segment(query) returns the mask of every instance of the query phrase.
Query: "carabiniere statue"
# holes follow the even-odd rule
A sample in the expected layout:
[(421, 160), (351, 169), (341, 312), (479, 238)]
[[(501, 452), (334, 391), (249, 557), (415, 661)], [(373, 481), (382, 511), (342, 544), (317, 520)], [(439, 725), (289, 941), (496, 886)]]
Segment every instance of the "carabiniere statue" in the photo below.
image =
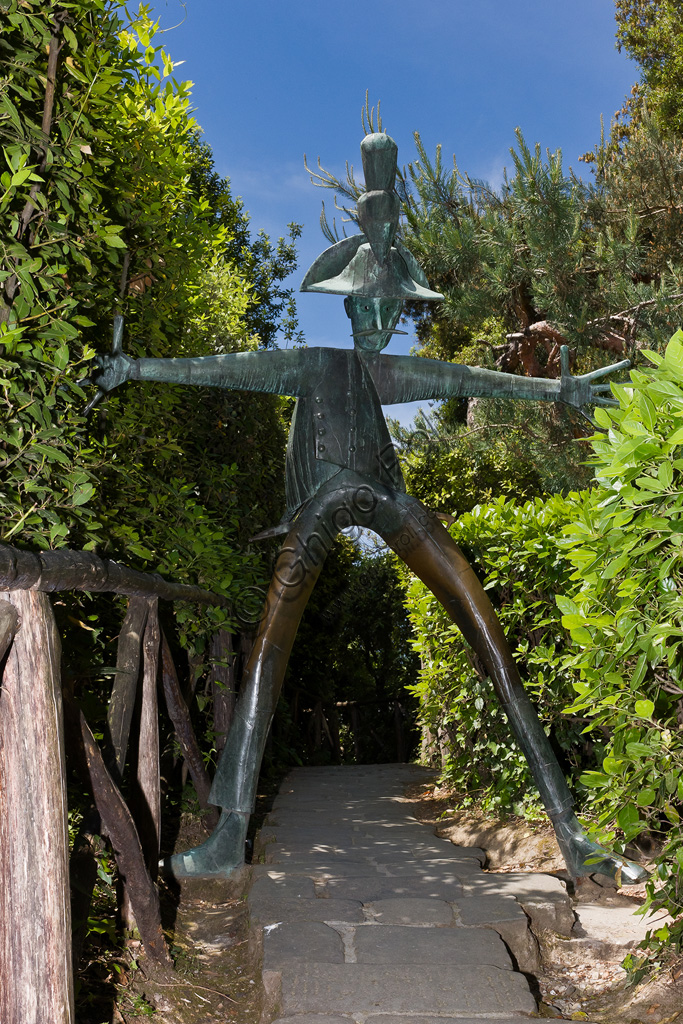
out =
[(354, 344), (352, 349), (316, 347), (279, 351), (254, 351), (196, 358), (133, 359), (122, 353), (119, 336), (110, 355), (98, 356), (97, 397), (129, 380), (150, 380), (288, 395), (297, 399), (289, 437), (286, 466), (287, 510), (280, 525), (260, 535), (287, 534), (278, 556), (253, 651), (246, 667), (234, 719), (213, 783), (209, 800), (223, 810), (214, 833), (202, 844), (165, 861), (162, 868), (176, 877), (226, 877), (243, 863), (247, 823), (252, 812), (263, 751), (299, 622), (326, 556), (340, 530), (355, 525), (374, 531), (434, 593), (484, 664), (538, 788), (572, 877), (602, 872), (626, 885), (648, 876), (642, 867), (591, 842), (573, 813), (573, 799), (562, 770), (520, 678), (509, 646), (489, 598), (464, 556), (433, 512), (407, 492), (381, 407), (397, 403), (455, 397), (497, 397), (564, 403), (577, 408), (610, 404), (608, 385), (594, 383), (607, 373), (629, 366), (626, 361), (576, 377), (569, 374), (568, 349), (563, 348), (560, 380), (530, 378), (429, 359), (382, 354), (398, 324), (405, 300), (438, 301), (444, 296), (431, 291), (419, 264), (396, 236), (400, 204), (395, 189), (397, 145), (386, 133), (371, 133), (360, 143), (367, 191), (358, 200), (358, 220), (363, 233), (338, 241), (317, 258), (302, 281), (301, 290), (343, 295)]

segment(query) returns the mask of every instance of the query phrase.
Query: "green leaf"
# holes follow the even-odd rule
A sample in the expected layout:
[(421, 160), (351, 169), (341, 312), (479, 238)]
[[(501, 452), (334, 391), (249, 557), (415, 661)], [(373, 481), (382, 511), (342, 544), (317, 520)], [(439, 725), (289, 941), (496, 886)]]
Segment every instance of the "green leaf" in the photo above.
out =
[(683, 333), (679, 330), (673, 336), (667, 344), (665, 352), (665, 366), (675, 372), (677, 376), (683, 378)]
[(102, 240), (110, 247), (119, 248), (127, 248), (126, 242), (118, 235), (105, 235)]
[(602, 773), (594, 771), (589, 771), (584, 773), (580, 777), (580, 782), (584, 785), (590, 788), (602, 788), (610, 784), (610, 780), (608, 776)]
[(630, 803), (619, 809), (617, 816), (617, 821), (619, 826), (622, 830), (626, 830), (640, 821), (640, 816), (637, 808), (634, 804)]
[(635, 712), (638, 717), (649, 718), (653, 715), (655, 705), (650, 699), (636, 701), (635, 706)]
[(612, 579), (622, 571), (628, 565), (630, 556), (628, 552), (625, 552), (608, 562), (608, 563), (602, 573), (603, 579)]
[(639, 404), (643, 422), (651, 433), (656, 430), (656, 416), (655, 409), (652, 403), (642, 391), (639, 397)]
[(561, 616), (561, 622), (564, 627), (565, 628), (570, 630), (579, 627), (583, 627), (585, 620), (584, 616), (573, 614)]
[(91, 484), (79, 485), (74, 491), (72, 498), (73, 505), (78, 506), (82, 505), (90, 501), (94, 493), (95, 487)]
[(54, 354), (53, 358), (55, 366), (62, 371), (68, 364), (69, 360), (69, 351), (68, 346), (62, 345)]
[(572, 614), (578, 614), (579, 610), (578, 606), (573, 601), (562, 595), (556, 595), (555, 598), (556, 603), (561, 612), (567, 615)]
[(666, 488), (658, 479), (644, 475), (639, 477), (635, 480), (635, 484), (642, 490), (648, 490), (657, 493), (663, 492)]
[(26, 181), (30, 177), (32, 176), (32, 168), (28, 167), (25, 167), (13, 174), (11, 180), (11, 187), (18, 187)]
[(613, 775), (619, 773), (622, 763), (619, 759), (611, 756), (608, 756), (603, 759), (603, 769), (606, 774)]
[(626, 751), (629, 757), (639, 760), (643, 758), (653, 758), (655, 754), (655, 749), (643, 743), (635, 741), (637, 742), (630, 742), (626, 744)]
[(671, 464), (668, 460), (660, 464), (658, 471), (658, 479), (667, 488), (671, 487), (673, 480), (673, 469)]
[(646, 788), (639, 792), (636, 797), (636, 804), (640, 807), (650, 806), (654, 803), (656, 795), (655, 790), (651, 788)]
[(57, 462), (63, 465), (70, 465), (71, 461), (69, 457), (59, 448), (37, 442), (34, 442), (31, 446), (31, 451), (36, 451), (46, 458), (50, 462)]

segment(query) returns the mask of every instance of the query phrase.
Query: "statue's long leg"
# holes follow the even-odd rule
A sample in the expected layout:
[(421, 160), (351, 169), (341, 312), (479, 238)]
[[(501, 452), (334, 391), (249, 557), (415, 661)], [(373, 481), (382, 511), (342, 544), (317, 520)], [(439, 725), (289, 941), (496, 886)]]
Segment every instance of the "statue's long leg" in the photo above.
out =
[(337, 495), (333, 494), (309, 503), (300, 514), (279, 553), (253, 649), (245, 669), (234, 718), (216, 773), (209, 799), (223, 810), (214, 834), (200, 846), (170, 858), (162, 865), (165, 872), (176, 877), (224, 877), (243, 863), (247, 824), (254, 805), (256, 786), (265, 744), (300, 620), (325, 559), (339, 529), (351, 524)]
[(460, 629), (485, 666), (511, 726), (516, 740), (525, 756), (555, 831), (570, 874), (574, 877), (598, 872), (614, 877), (622, 884), (643, 880), (648, 875), (641, 867), (592, 843), (583, 831), (573, 812), (573, 799), (562, 771), (533, 705), (525, 691), (504, 633), (489, 598), (461, 551), (441, 524), (427, 513), (421, 503), (407, 496), (401, 496), (400, 503), (403, 507), (402, 525), (399, 530), (380, 531), (387, 542), (434, 594)]

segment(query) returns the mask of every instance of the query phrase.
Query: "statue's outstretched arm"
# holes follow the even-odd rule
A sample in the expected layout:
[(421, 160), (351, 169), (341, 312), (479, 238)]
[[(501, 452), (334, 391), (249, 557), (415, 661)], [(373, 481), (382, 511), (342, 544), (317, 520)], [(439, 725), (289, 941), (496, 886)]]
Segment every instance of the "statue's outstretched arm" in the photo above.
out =
[(129, 380), (149, 380), (241, 390), (268, 392), (299, 397), (307, 393), (310, 387), (309, 379), (315, 376), (315, 358), (307, 348), (286, 350), (263, 350), (193, 358), (147, 358), (133, 359), (119, 350), (112, 354), (95, 357), (99, 372), (92, 375), (92, 382), (104, 393)]
[(625, 360), (576, 377), (569, 374), (569, 351), (566, 345), (561, 348), (561, 377), (557, 379), (533, 378), (441, 361), (405, 356), (382, 356), (377, 389), (383, 404), (389, 404), (431, 399), (443, 399), (451, 397), (487, 397), (542, 401), (559, 401), (581, 410), (588, 406), (617, 404), (609, 395), (610, 385), (599, 381), (606, 375), (630, 366), (630, 362)]

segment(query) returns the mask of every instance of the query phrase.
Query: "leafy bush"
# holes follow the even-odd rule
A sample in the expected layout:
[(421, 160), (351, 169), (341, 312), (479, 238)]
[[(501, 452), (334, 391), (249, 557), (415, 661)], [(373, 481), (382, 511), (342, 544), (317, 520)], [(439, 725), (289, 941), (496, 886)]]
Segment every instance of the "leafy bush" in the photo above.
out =
[(567, 713), (589, 716), (592, 728), (607, 737), (600, 769), (584, 773), (580, 780), (589, 787), (604, 840), (619, 842), (615, 822), (627, 842), (645, 831), (659, 833), (663, 844), (648, 891), (647, 908), (665, 908), (678, 922), (670, 929), (665, 926), (654, 935), (654, 943), (671, 941), (680, 947), (683, 937), (683, 834), (680, 827), (683, 798), (683, 543), (683, 331), (670, 340), (664, 358), (653, 352), (645, 353), (656, 368), (631, 372), (631, 386), (612, 385), (620, 407), (594, 413), (601, 431), (592, 438), (597, 487), (586, 494), (559, 542), (573, 568), (571, 597), (558, 598), (564, 626), (570, 630), (575, 649), (564, 658), (564, 665), (581, 676), (573, 684), (577, 695)]
[[(660, 948), (683, 945), (683, 810), (683, 527), (683, 331), (670, 340), (664, 356), (646, 352), (654, 368), (631, 371), (630, 385), (612, 385), (619, 407), (595, 410), (598, 430), (591, 439), (596, 485), (587, 491), (528, 502), (521, 507), (502, 499), (463, 515), (450, 531), (485, 580), (526, 684), (561, 751), (575, 790), (600, 840), (619, 849), (645, 832), (660, 839), (644, 911), (666, 909), (675, 920), (648, 935), (649, 957), (631, 958), (633, 970), (653, 965)], [(511, 737), (486, 676), (435, 598), (416, 580), (408, 586), (408, 603), (422, 665), (417, 686), (423, 724), (440, 738), (444, 759), (443, 777), (459, 791), (489, 809), (535, 811), (528, 770)]]
[[(86, 396), (80, 379), (91, 369), (94, 352), (109, 349), (113, 314), (126, 314), (125, 348), (133, 357), (212, 354), (273, 344), (279, 327), (294, 337), (292, 294), (279, 285), (295, 265), (293, 241), (271, 245), (265, 234), (252, 241), (241, 201), (232, 198), (227, 180), (214, 173), (210, 150), (199, 142), (199, 129), (190, 112), (189, 83), (176, 81), (172, 59), (157, 43), (157, 28), (145, 6), (129, 21), (125, 8), (98, 0), (78, 0), (62, 5), (6, 0), (0, 30), (0, 129), (6, 166), (1, 176), (0, 211), (3, 244), (0, 271), (0, 467), (1, 540), (33, 548), (83, 547), (219, 591), (236, 603), (242, 590), (267, 579), (269, 550), (248, 548), (248, 537), (280, 518), (287, 403), (275, 396), (245, 396), (170, 387), (130, 386), (110, 398), (88, 422), (83, 415)], [(209, 619), (224, 621), (224, 613), (187, 614), (181, 630), (200, 644)]]

